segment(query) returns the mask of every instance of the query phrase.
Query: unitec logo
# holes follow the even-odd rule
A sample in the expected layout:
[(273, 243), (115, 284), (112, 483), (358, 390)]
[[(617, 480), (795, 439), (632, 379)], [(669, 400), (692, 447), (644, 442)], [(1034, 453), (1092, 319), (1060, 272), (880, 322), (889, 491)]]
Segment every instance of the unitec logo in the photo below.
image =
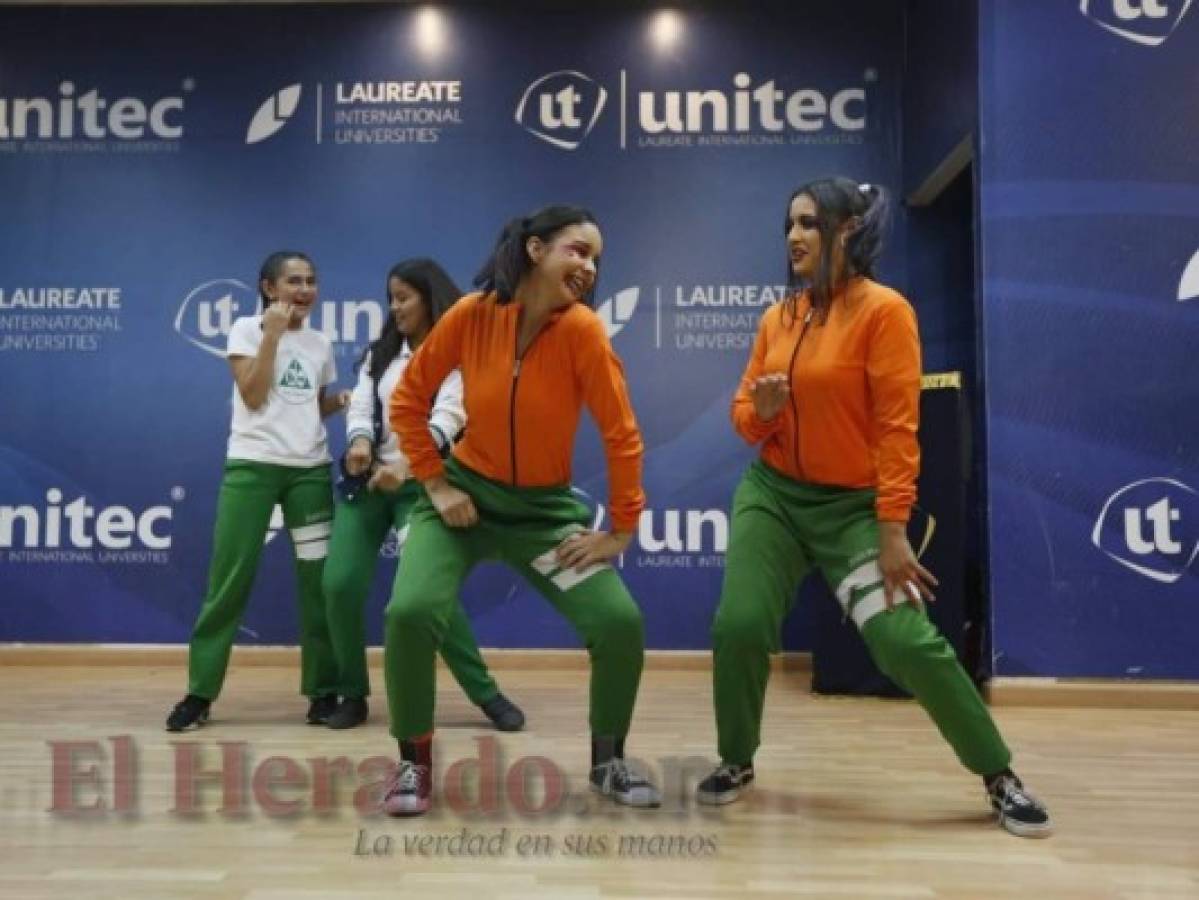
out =
[(1080, 0), (1079, 11), (1101, 27), (1128, 40), (1147, 46), (1159, 46), (1175, 31), (1194, 0)]
[(573, 150), (578, 148), (594, 127), (604, 108), (607, 97), (607, 90), (585, 74), (574, 70), (561, 70), (542, 76), (527, 87), (516, 108), (515, 121), (535, 136), (561, 149)]
[(82, 91), (70, 80), (58, 84), (58, 97), (0, 97), (0, 140), (66, 140), (86, 142), (108, 141), (177, 140), (183, 138), (184, 128), (181, 118), (185, 104), (184, 93), (194, 90), (194, 81), (189, 78), (183, 82), (182, 93), (149, 101), (130, 96), (113, 99), (101, 95), (95, 86)]

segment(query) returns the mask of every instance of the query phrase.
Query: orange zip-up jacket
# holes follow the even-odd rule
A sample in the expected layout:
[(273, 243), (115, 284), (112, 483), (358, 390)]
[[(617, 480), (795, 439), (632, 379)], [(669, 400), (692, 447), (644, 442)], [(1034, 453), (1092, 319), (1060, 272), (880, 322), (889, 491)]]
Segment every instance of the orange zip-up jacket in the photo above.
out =
[(490, 479), (519, 487), (570, 485), (574, 439), (584, 403), (597, 423), (605, 446), (609, 473), (609, 509), (615, 531), (633, 531), (646, 501), (641, 482), (643, 443), (628, 395), (622, 364), (611, 346), (602, 321), (594, 311), (579, 302), (554, 313), (518, 360), (516, 354), (520, 302), (498, 304), (493, 296), (475, 293), (458, 300), (441, 318), (414, 355), (390, 399), (388, 417), (416, 478), (425, 481), (445, 471), (427, 425), (430, 404), (444, 378), (455, 368), (461, 369), (467, 422), (465, 438), (452, 450), (455, 457), (469, 468)]
[[(764, 313), (747, 367), (731, 406), (734, 429), (752, 445), (765, 441), (760, 458), (772, 467), (799, 482), (877, 489), (876, 511), (879, 521), (907, 521), (915, 499), (920, 457), (917, 435), (921, 378), (921, 351), (915, 311), (899, 292), (858, 276), (832, 302), (826, 323), (816, 321), (807, 292), (798, 298), (793, 318), (781, 302)], [(766, 422), (756, 415), (749, 387), (762, 374), (789, 373), (791, 396), (779, 415)]]

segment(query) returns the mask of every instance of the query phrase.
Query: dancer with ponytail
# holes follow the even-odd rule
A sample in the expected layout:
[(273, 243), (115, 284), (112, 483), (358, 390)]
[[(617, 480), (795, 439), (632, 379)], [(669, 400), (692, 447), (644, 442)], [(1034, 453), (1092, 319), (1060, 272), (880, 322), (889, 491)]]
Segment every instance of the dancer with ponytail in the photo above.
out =
[(1011, 755), (982, 700), (948, 643), (924, 614), (923, 603), (932, 600), (937, 579), (918, 562), (904, 530), (916, 497), (921, 352), (915, 312), (902, 295), (872, 279), (882, 240), (887, 199), (880, 188), (832, 177), (803, 185), (789, 198), (785, 228), (790, 280), (799, 290), (765, 313), (731, 409), (734, 428), (749, 444), (762, 445), (761, 457), (748, 468), (735, 494), (722, 594), (713, 627), (715, 709), (721, 765), (697, 787), (700, 802), (718, 804), (734, 802), (753, 780), (771, 652), (778, 652), (781, 625), (807, 572), (819, 567), (880, 670), (916, 697), (966, 768), (983, 778), (986, 794), (1002, 826), (1018, 836), (1041, 837), (1051, 832), (1048, 814), (1010, 769)]
[[(621, 804), (642, 807), (660, 805), (659, 791), (624, 762), (624, 750), (643, 664), (644, 627), (640, 611), (609, 561), (627, 548), (645, 500), (641, 485), (642, 441), (628, 396), (622, 367), (591, 304), (602, 247), (600, 230), (588, 210), (553, 205), (508, 224), (475, 282), (480, 291), (455, 303), (423, 342), (390, 401), (391, 424), (424, 492), (410, 515), (409, 535), (386, 616), (385, 668), (393, 734), (400, 743), (400, 764), (383, 800), (384, 811), (394, 816), (426, 813), (431, 804), (434, 685), (433, 664), (458, 604), (461, 585), (474, 564), (485, 559), (501, 560), (516, 569), (576, 628), (590, 655), (591, 788)], [(606, 448), (612, 532), (590, 531), (591, 513), (570, 490), (573, 444), (583, 405), (595, 419)], [(449, 458), (443, 461), (428, 428), (428, 410), (439, 385), (455, 369), (461, 369), (468, 430)]]

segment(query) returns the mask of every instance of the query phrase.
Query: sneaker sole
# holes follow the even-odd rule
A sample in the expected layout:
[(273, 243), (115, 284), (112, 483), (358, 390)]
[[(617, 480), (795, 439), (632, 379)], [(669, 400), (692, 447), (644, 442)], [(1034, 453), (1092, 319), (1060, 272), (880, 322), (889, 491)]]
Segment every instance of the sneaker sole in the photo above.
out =
[(492, 723), (496, 730), (503, 732), (510, 733), (521, 731), (524, 727), (525, 723), (523, 719), (518, 723), (505, 723), (492, 720)]
[(334, 730), (345, 730), (361, 726), (367, 722), (367, 717), (348, 722), (333, 721), (332, 717), (325, 723), (327, 727)]
[(169, 733), (182, 733), (190, 729), (197, 729), (206, 724), (209, 719), (209, 713), (205, 712), (195, 720), (188, 724), (178, 728), (173, 728), (167, 725), (165, 730)]
[(634, 802), (630, 799), (626, 799), (615, 793), (606, 793), (600, 787), (589, 781), (589, 786), (592, 792), (600, 796), (611, 800), (619, 804), (632, 808), (650, 809), (651, 808), (660, 808), (661, 804), (661, 797), (646, 803)]
[(401, 818), (417, 816), (425, 814), (430, 808), (431, 803), (425, 802), (416, 806), (389, 806), (385, 800), (381, 807), (384, 813), (391, 817)]
[(1018, 837), (1039, 839), (1051, 836), (1053, 832), (1052, 823), (1036, 824), (1022, 823), (1012, 819), (1000, 817), (998, 825), (1005, 830)]
[(748, 789), (748, 785), (719, 793), (697, 792), (696, 796), (698, 801), (702, 804), (716, 806), (729, 804), (739, 799), (742, 793)]

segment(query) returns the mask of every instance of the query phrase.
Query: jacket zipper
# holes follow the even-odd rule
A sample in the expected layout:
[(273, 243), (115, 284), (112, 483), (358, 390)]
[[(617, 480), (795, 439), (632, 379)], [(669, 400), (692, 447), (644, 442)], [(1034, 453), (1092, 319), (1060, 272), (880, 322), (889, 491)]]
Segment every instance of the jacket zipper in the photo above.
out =
[(512, 486), (517, 486), (516, 428), (516, 410), (515, 403), (522, 359), (517, 357), (514, 362), (512, 384), (510, 398), (510, 439), (511, 476)]
[(517, 487), (516, 425), (516, 396), (521, 367), (522, 357), (518, 354), (519, 334), (519, 316), (514, 334), (514, 361), (510, 399), (510, 443), (511, 477), (512, 485)]
[[(514, 361), (510, 399), (510, 451), (512, 478), (512, 486), (517, 487), (517, 451), (516, 428), (516, 394), (524, 355), (519, 355), (517, 351), (520, 331), (518, 318), (514, 338)], [(547, 322), (533, 337), (525, 349), (524, 354), (527, 355), (533, 345), (544, 331), (548, 324)]]
[(800, 463), (799, 434), (799, 412), (794, 388), (795, 376), (795, 367), (800, 347), (812, 319), (814, 310), (809, 308), (805, 316), (800, 333), (792, 353), (789, 365), (789, 378), (791, 382), (790, 401), (793, 414), (794, 428), (794, 456), (797, 476), (802, 474), (802, 467)]

